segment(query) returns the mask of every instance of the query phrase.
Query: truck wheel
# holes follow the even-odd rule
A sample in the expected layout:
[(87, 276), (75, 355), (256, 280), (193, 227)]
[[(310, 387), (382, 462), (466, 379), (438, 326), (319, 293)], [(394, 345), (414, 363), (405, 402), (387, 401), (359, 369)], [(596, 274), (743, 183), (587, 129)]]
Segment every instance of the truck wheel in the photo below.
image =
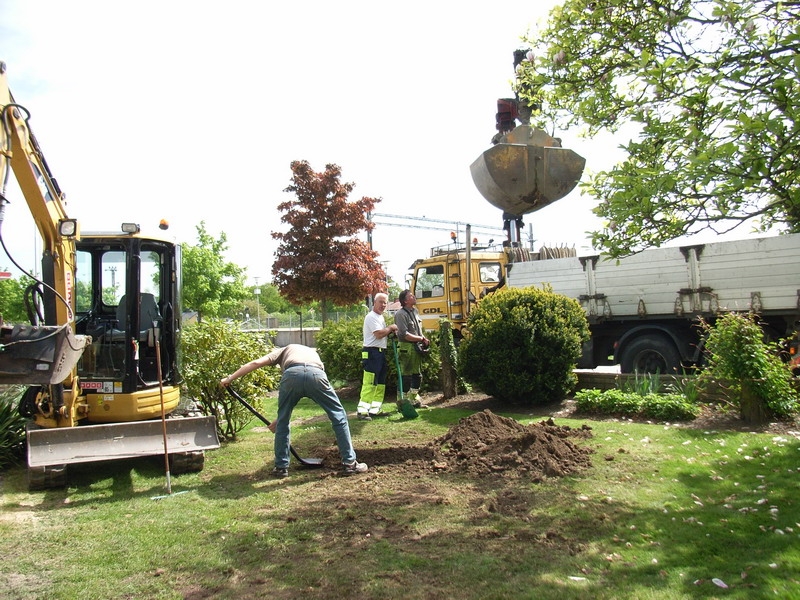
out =
[(672, 341), (663, 336), (650, 336), (635, 339), (625, 347), (622, 353), (620, 363), (622, 373), (672, 374), (681, 371), (681, 362), (677, 349)]

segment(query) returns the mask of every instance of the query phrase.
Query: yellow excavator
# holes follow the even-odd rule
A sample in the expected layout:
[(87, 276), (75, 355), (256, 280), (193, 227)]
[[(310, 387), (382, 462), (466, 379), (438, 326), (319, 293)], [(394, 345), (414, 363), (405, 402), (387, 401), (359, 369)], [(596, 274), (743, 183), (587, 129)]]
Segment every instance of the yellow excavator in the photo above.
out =
[[(14, 264), (36, 282), (26, 290), (27, 323), (5, 323), (0, 313), (0, 385), (19, 384), (27, 386), (18, 410), (30, 420), (27, 430), (29, 488), (36, 489), (64, 486), (69, 464), (168, 454), (171, 473), (202, 470), (205, 451), (219, 447), (214, 418), (177, 410), (181, 404), (179, 359), (181, 262), (180, 246), (163, 237), (146, 237), (136, 223), (123, 223), (117, 232), (81, 233), (78, 221), (66, 215), (64, 196), (49, 168), (30, 126), (30, 114), (24, 106), (16, 103), (8, 87), (5, 63), (0, 63), (0, 245)], [(42, 240), (41, 277), (35, 277), (17, 264), (2, 237), (9, 177), (13, 171)]]

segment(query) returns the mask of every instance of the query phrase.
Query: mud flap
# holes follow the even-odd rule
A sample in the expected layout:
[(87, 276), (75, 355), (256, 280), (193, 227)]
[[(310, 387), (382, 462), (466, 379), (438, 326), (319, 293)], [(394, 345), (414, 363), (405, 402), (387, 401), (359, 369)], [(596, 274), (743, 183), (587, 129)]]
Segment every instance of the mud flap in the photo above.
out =
[[(165, 454), (162, 422), (158, 420), (133, 422), (77, 426), (60, 428), (40, 428), (30, 423), (27, 430), (28, 464), (30, 468), (148, 456)], [(220, 448), (214, 416), (171, 418), (166, 420), (167, 436), (167, 447), (169, 454), (196, 452)]]

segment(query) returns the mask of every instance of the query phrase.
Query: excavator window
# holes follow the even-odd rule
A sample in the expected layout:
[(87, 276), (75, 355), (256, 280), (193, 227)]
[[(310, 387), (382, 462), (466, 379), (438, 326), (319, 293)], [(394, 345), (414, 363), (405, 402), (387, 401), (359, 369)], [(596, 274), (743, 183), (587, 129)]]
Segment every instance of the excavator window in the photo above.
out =
[[(170, 305), (162, 300), (169, 295), (169, 279), (166, 275), (166, 254), (161, 246), (122, 240), (87, 244), (76, 249), (76, 331), (92, 337), (92, 343), (78, 363), (78, 372), (83, 380), (117, 380), (126, 377), (131, 365), (136, 365), (140, 380), (152, 381), (157, 378), (153, 346), (164, 330), (164, 310)], [(132, 355), (127, 341), (136, 342), (138, 349)]]
[(126, 278), (126, 257), (124, 252), (120, 251), (110, 251), (103, 254), (101, 260), (101, 276), (102, 302), (108, 306), (117, 306), (121, 298), (124, 294), (124, 289)]

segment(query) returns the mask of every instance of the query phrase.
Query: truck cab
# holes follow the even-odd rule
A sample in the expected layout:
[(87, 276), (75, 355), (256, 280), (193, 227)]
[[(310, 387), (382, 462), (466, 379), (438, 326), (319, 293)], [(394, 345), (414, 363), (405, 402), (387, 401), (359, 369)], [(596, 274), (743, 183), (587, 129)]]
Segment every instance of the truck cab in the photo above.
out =
[[(454, 336), (461, 339), (471, 305), (479, 299), (503, 286), (505, 282), (505, 270), (508, 262), (505, 251), (498, 247), (477, 247), (467, 248), (454, 243), (449, 245), (432, 248), (429, 257), (417, 260), (411, 267), (412, 271), (410, 286), (417, 300), (417, 307), (425, 330), (438, 329), (440, 318), (446, 318), (452, 322)], [(469, 269), (467, 258), (469, 254)]]

